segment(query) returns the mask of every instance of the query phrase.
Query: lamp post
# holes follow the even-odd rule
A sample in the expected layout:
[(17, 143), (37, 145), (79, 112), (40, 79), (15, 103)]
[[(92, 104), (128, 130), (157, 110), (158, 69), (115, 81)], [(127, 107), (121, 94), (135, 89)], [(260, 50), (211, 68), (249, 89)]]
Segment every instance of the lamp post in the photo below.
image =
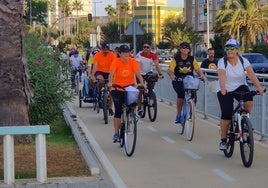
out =
[(155, 23), (155, 28), (154, 41), (154, 49), (156, 53), (156, 34), (157, 30), (155, 29), (157, 29), (156, 24), (156, 0), (154, 0), (154, 13), (155, 17), (154, 15), (155, 20), (153, 21), (155, 21), (154, 25)]
[(94, 4), (94, 10), (95, 20), (94, 18), (95, 24), (95, 33), (96, 41), (96, 45), (99, 46), (99, 42), (97, 38), (97, 16), (96, 18), (97, 14), (96, 5), (98, 3), (102, 3), (102, 1), (92, 1), (92, 4)]
[(207, 48), (210, 48), (210, 43), (209, 38), (210, 40), (209, 34), (210, 36), (210, 30), (209, 32), (210, 28), (209, 25), (210, 17), (209, 4), (209, 0), (206, 0), (207, 15)]

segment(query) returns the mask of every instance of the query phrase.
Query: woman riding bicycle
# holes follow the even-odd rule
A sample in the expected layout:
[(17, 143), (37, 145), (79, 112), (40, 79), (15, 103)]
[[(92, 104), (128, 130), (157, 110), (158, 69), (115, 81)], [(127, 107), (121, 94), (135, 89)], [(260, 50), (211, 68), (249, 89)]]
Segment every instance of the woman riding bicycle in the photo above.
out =
[(203, 73), (201, 69), (200, 69), (196, 59), (192, 56), (190, 54), (191, 51), (190, 44), (186, 42), (182, 42), (179, 47), (178, 53), (175, 55), (171, 62), (167, 71), (168, 76), (169, 75), (172, 82), (173, 87), (177, 94), (177, 113), (175, 121), (175, 123), (181, 123), (181, 116), (180, 116), (182, 108), (185, 95), (185, 93), (182, 81), (178, 81), (175, 79), (179, 78), (183, 79), (186, 75), (194, 75), (193, 71), (195, 71), (203, 80), (207, 80)]
[(119, 141), (119, 134), (118, 134), (120, 126), (121, 121), (122, 107), (123, 104), (125, 99), (125, 92), (119, 88), (116, 89), (111, 87), (113, 86), (111, 85), (115, 84), (121, 87), (125, 87), (131, 85), (135, 85), (135, 76), (137, 77), (141, 85), (144, 86), (143, 78), (142, 77), (140, 73), (140, 68), (137, 61), (134, 58), (130, 57), (130, 50), (128, 46), (126, 45), (121, 45), (119, 49), (120, 51), (120, 57), (114, 59), (111, 65), (110, 70), (108, 87), (111, 88), (111, 94), (113, 98), (114, 102), (115, 113), (114, 114), (114, 131), (115, 133), (113, 137), (113, 141), (114, 143)]
[[(227, 41), (225, 48), (226, 55), (218, 61), (218, 74), (219, 80), (216, 86), (218, 100), (220, 105), (221, 113), (220, 127), (221, 129), (221, 141), (219, 145), (219, 150), (226, 150), (227, 146), (226, 141), (228, 129), (231, 122), (233, 107), (234, 97), (228, 92), (237, 91), (243, 91), (247, 92), (249, 89), (247, 83), (247, 77), (250, 79), (261, 95), (265, 91), (261, 86), (248, 60), (238, 55), (239, 49), (239, 45), (237, 41), (233, 39)], [(253, 105), (253, 97), (248, 95), (245, 99), (245, 107), (250, 113)]]

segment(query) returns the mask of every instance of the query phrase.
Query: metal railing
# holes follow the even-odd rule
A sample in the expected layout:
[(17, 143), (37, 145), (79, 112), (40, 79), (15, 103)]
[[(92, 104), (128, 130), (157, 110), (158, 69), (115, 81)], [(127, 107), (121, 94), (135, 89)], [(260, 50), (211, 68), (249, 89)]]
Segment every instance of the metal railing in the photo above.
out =
[[(217, 72), (212, 70), (206, 69), (202, 69), (206, 75), (208, 79), (208, 81), (200, 84), (200, 88), (197, 93), (198, 97), (197, 98), (197, 111), (202, 114), (206, 118), (210, 117), (216, 119), (220, 120), (220, 108), (218, 102), (217, 95), (215, 89), (215, 84), (219, 78), (217, 76), (207, 75), (207, 73), (213, 73)], [(254, 103), (253, 110), (251, 114), (251, 121), (253, 125), (255, 133), (261, 136), (261, 139), (264, 139), (264, 137), (268, 137), (268, 118), (267, 114), (268, 110), (268, 96), (267, 92), (262, 96), (259, 95), (254, 97)], [(159, 80), (155, 87), (155, 91), (158, 98), (170, 104), (176, 104), (176, 94), (173, 89), (171, 81), (168, 76), (166, 72), (168, 66), (161, 63), (162, 70), (164, 76), (164, 80)], [(268, 88), (268, 74), (256, 74), (260, 81), (261, 80), (261, 86)], [(250, 89), (256, 89), (251, 82), (248, 82)]]

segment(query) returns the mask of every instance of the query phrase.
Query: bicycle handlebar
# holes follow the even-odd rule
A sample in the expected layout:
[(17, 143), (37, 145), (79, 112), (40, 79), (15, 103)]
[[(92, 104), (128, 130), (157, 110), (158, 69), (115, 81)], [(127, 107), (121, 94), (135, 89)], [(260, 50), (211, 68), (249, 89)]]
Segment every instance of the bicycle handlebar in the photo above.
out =
[[(230, 93), (231, 95), (235, 95), (234, 96), (243, 98), (247, 95), (253, 96), (252, 97), (256, 95), (260, 95), (259, 91), (255, 90), (251, 90), (251, 91), (242, 92), (244, 91), (240, 92), (242, 91), (237, 91), (227, 92)], [(264, 94), (266, 91), (266, 87), (264, 90)]]

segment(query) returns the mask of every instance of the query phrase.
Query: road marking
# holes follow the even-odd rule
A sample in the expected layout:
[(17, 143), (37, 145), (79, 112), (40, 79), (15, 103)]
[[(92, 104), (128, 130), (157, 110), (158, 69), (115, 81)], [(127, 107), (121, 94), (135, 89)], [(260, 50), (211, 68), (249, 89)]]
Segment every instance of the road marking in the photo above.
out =
[(236, 180), (232, 177), (223, 171), (224, 170), (218, 169), (213, 169), (212, 171), (221, 178), (229, 182), (235, 182)]
[(192, 158), (195, 159), (201, 159), (202, 157), (191, 151), (187, 149), (183, 149), (182, 151)]
[(167, 136), (162, 136), (162, 140), (163, 139), (168, 142), (171, 143), (175, 143), (175, 141)]
[(157, 128), (156, 130), (155, 128), (151, 126), (147, 126), (147, 128), (153, 132), (157, 132)]

